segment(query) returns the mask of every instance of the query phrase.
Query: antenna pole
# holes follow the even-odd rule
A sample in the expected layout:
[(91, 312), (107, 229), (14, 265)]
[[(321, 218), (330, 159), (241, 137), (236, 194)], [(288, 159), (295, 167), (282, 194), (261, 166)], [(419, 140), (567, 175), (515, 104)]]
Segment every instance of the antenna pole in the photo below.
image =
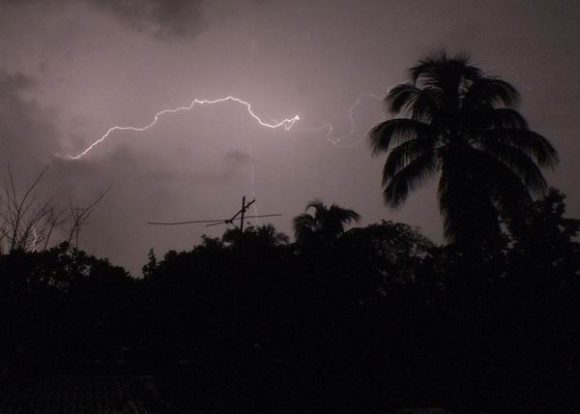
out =
[(242, 204), (240, 222), (240, 229), (241, 233), (243, 233), (244, 225), (244, 220), (245, 212), (248, 207), (247, 205), (246, 207), (246, 199), (244, 195), (242, 199)]
[[(231, 224), (237, 229), (239, 228), (241, 232), (243, 232), (244, 226), (244, 222), (245, 218), (273, 217), (277, 217), (283, 214), (277, 214), (255, 215), (246, 216), (246, 212), (252, 204), (256, 202), (255, 198), (251, 201), (246, 203), (246, 198), (247, 197), (243, 196), (242, 201), (242, 208), (237, 212), (229, 219), (198, 220), (174, 222), (147, 222), (147, 224), (154, 225), (159, 225), (168, 226), (189, 224), (210, 223), (206, 226), (213, 226), (221, 224)], [(238, 216), (240, 216), (240, 225), (241, 226), (237, 227), (236, 222), (238, 220)]]

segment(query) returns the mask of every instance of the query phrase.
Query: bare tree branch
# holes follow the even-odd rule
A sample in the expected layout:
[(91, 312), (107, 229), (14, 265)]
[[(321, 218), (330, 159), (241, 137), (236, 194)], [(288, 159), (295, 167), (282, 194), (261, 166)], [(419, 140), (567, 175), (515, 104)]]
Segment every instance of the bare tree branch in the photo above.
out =
[(78, 248), (79, 240), (79, 235), (81, 228), (85, 225), (97, 206), (111, 189), (110, 185), (106, 190), (101, 193), (90, 205), (85, 208), (74, 208), (70, 204), (70, 212), (72, 220), (72, 223), (68, 233), (67, 243), (72, 244), (73, 240), (75, 241), (74, 247)]

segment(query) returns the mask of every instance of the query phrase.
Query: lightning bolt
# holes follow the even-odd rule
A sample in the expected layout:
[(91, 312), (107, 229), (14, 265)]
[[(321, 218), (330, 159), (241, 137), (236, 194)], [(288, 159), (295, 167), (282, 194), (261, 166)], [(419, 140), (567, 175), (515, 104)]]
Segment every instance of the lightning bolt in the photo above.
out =
[(357, 125), (355, 117), (355, 109), (361, 104), (364, 99), (370, 99), (378, 101), (382, 101), (380, 97), (371, 93), (360, 93), (357, 97), (353, 104), (349, 107), (348, 111), (349, 129), (347, 133), (340, 135), (335, 135), (334, 132), (335, 128), (333, 124), (329, 122), (327, 122), (320, 126), (316, 127), (303, 127), (299, 130), (308, 131), (313, 131), (317, 132), (326, 131), (325, 138), (332, 144), (347, 148), (356, 147), (360, 144), (361, 140), (360, 138), (353, 143), (347, 144), (343, 144), (343, 142), (351, 139), (356, 133), (357, 129)]
[(108, 129), (105, 134), (95, 141), (84, 150), (76, 155), (69, 155), (69, 159), (77, 160), (85, 156), (98, 145), (103, 142), (116, 131), (125, 131), (142, 132), (151, 128), (157, 124), (160, 118), (167, 114), (174, 114), (179, 112), (190, 111), (197, 105), (210, 105), (228, 102), (234, 102), (246, 107), (248, 114), (261, 126), (273, 129), (282, 127), (288, 132), (299, 119), (300, 121), (300, 116), (296, 115), (291, 118), (287, 118), (275, 123), (269, 123), (262, 120), (259, 116), (255, 114), (250, 103), (234, 96), (226, 96), (228, 97), (211, 100), (194, 99), (189, 105), (170, 109), (165, 109), (155, 114), (152, 121), (148, 124), (142, 127), (128, 126), (114, 126)]
[[(357, 147), (361, 142), (364, 137), (360, 137), (353, 142), (347, 143), (343, 143), (343, 141), (350, 141), (351, 138), (356, 135), (357, 129), (357, 123), (355, 117), (355, 112), (357, 108), (365, 99), (369, 99), (377, 101), (381, 101), (383, 99), (375, 94), (369, 93), (361, 93), (356, 98), (347, 111), (349, 123), (349, 128), (348, 132), (342, 135), (336, 136), (334, 134), (335, 127), (332, 123), (327, 122), (320, 126), (316, 127), (303, 127), (292, 129), (295, 131), (316, 131), (314, 132), (326, 131), (325, 138), (331, 143), (340, 147), (349, 148)], [(250, 190), (253, 199), (257, 198), (255, 191), (255, 166), (253, 161), (252, 162), (250, 168)], [(253, 204), (254, 215), (258, 216), (259, 212), (256, 203)], [(260, 218), (255, 218), (254, 220), (257, 225), (260, 225)], [(253, 152), (250, 147), (250, 153), (253, 160)]]
[[(254, 112), (250, 103), (237, 97), (231, 96), (212, 100), (200, 99), (195, 99), (188, 105), (170, 109), (165, 109), (155, 114), (152, 120), (149, 124), (140, 127), (132, 126), (114, 126), (110, 128), (98, 139), (77, 155), (68, 155), (69, 159), (77, 160), (82, 158), (117, 131), (125, 131), (142, 132), (154, 127), (163, 116), (167, 114), (173, 114), (191, 110), (197, 105), (210, 105), (228, 102), (235, 102), (245, 107), (248, 113), (260, 126), (274, 129), (283, 128), (287, 131), (291, 130), (295, 123), (301, 119), (299, 115), (289, 118), (284, 119), (278, 122), (270, 123), (264, 121)], [(321, 132), (325, 131), (325, 138), (331, 143), (343, 147), (355, 147), (359, 145), (361, 141), (360, 137), (353, 143), (348, 143), (344, 144), (343, 142), (351, 139), (356, 133), (357, 129), (357, 125), (355, 117), (355, 111), (364, 99), (372, 99), (378, 101), (382, 99), (378, 96), (371, 93), (361, 93), (348, 110), (349, 129), (347, 133), (340, 135), (334, 135), (335, 128), (332, 123), (327, 122), (317, 127), (302, 127), (297, 131)]]
[(33, 238), (29, 241), (29, 245), (27, 246), (27, 250), (35, 252), (39, 240), (39, 236), (38, 234), (35, 226), (32, 226), (31, 237)]

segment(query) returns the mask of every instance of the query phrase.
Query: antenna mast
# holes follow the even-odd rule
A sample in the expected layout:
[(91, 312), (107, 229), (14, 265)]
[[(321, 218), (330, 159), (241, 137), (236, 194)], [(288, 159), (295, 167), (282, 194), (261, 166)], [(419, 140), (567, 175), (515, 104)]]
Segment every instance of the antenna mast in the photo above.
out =
[[(243, 195), (241, 209), (229, 219), (200, 220), (172, 222), (148, 222), (149, 225), (157, 225), (168, 226), (190, 224), (197, 224), (204, 223), (207, 227), (214, 226), (221, 224), (231, 224), (235, 227), (240, 229), (242, 233), (244, 229), (244, 220), (247, 218), (254, 218), (277, 217), (282, 216), (282, 214), (276, 214), (254, 215), (250, 216), (246, 215), (247, 210), (257, 201), (254, 199), (246, 204), (246, 197)], [(239, 215), (239, 228), (235, 222), (236, 221)]]

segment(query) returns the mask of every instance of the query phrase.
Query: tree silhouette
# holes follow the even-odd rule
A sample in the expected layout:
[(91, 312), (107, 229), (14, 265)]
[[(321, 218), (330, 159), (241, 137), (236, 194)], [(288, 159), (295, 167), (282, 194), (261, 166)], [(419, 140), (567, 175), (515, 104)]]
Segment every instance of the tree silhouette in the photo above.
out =
[[(344, 226), (359, 217), (354, 211), (313, 201), (296, 221), (302, 228), (306, 244), (293, 245), (271, 225), (227, 230), (220, 239), (204, 236), (199, 244), (188, 251), (169, 251), (159, 260), (151, 250), (141, 278), (134, 279), (123, 269), (64, 243), (46, 250), (13, 249), (0, 256), (0, 412), (30, 412), (43, 392), (55, 402), (50, 383), (56, 379), (109, 378), (120, 384), (132, 376), (151, 377), (167, 405), (158, 412), (228, 411), (234, 405), (242, 411), (296, 410), (313, 407), (335, 411), (344, 406), (392, 413), (401, 407), (436, 406), (457, 411), (484, 412), (577, 411), (580, 361), (576, 353), (580, 346), (580, 220), (565, 217), (565, 195), (553, 189), (521, 213), (517, 231), (503, 235), (503, 249), (483, 247), (476, 257), (452, 246), (436, 246), (410, 225), (387, 221), (344, 230)], [(59, 387), (59, 401), (65, 401), (79, 387)]]
[(569, 290), (570, 284), (576, 285), (580, 268), (580, 243), (576, 240), (580, 229), (580, 220), (564, 217), (566, 209), (565, 202), (565, 195), (554, 188), (550, 188), (546, 196), (542, 199), (535, 201), (529, 210), (524, 212), (522, 221), (523, 227), (512, 240), (511, 259), (514, 273), (519, 276), (514, 281), (521, 281), (528, 288), (535, 284), (538, 292), (544, 296), (548, 296), (549, 285), (557, 291)]
[(288, 236), (282, 233), (276, 231), (275, 227), (270, 224), (255, 227), (253, 226), (247, 227), (243, 232), (238, 229), (230, 229), (225, 232), (222, 238), (222, 242), (233, 247), (239, 247), (244, 244), (252, 246), (252, 248), (264, 249), (273, 248), (284, 245), (288, 243)]
[(307, 212), (295, 217), (293, 221), (295, 232), (295, 236), (298, 243), (310, 243), (314, 242), (327, 243), (331, 243), (339, 237), (344, 231), (344, 225), (360, 221), (360, 215), (353, 210), (342, 208), (333, 203), (330, 207), (325, 206), (320, 200), (314, 200), (308, 203), (306, 210), (314, 209), (313, 215)]
[(503, 218), (509, 223), (524, 204), (530, 204), (530, 191), (542, 194), (546, 188), (546, 182), (539, 167), (552, 166), (557, 162), (556, 152), (547, 139), (529, 129), (526, 120), (514, 107), (518, 104), (519, 94), (511, 84), (495, 77), (486, 76), (463, 55), (449, 56), (444, 52), (424, 59), (409, 70), (410, 82), (398, 85), (390, 90), (386, 98), (389, 112), (404, 116), (379, 123), (369, 134), (373, 155), (389, 152), (383, 172), (384, 201), (391, 207), (399, 207), (412, 191), (439, 173), (438, 191), (439, 205), (444, 219), (444, 232), (448, 242), (476, 246), (485, 241), (495, 240), (500, 232), (499, 217)]

